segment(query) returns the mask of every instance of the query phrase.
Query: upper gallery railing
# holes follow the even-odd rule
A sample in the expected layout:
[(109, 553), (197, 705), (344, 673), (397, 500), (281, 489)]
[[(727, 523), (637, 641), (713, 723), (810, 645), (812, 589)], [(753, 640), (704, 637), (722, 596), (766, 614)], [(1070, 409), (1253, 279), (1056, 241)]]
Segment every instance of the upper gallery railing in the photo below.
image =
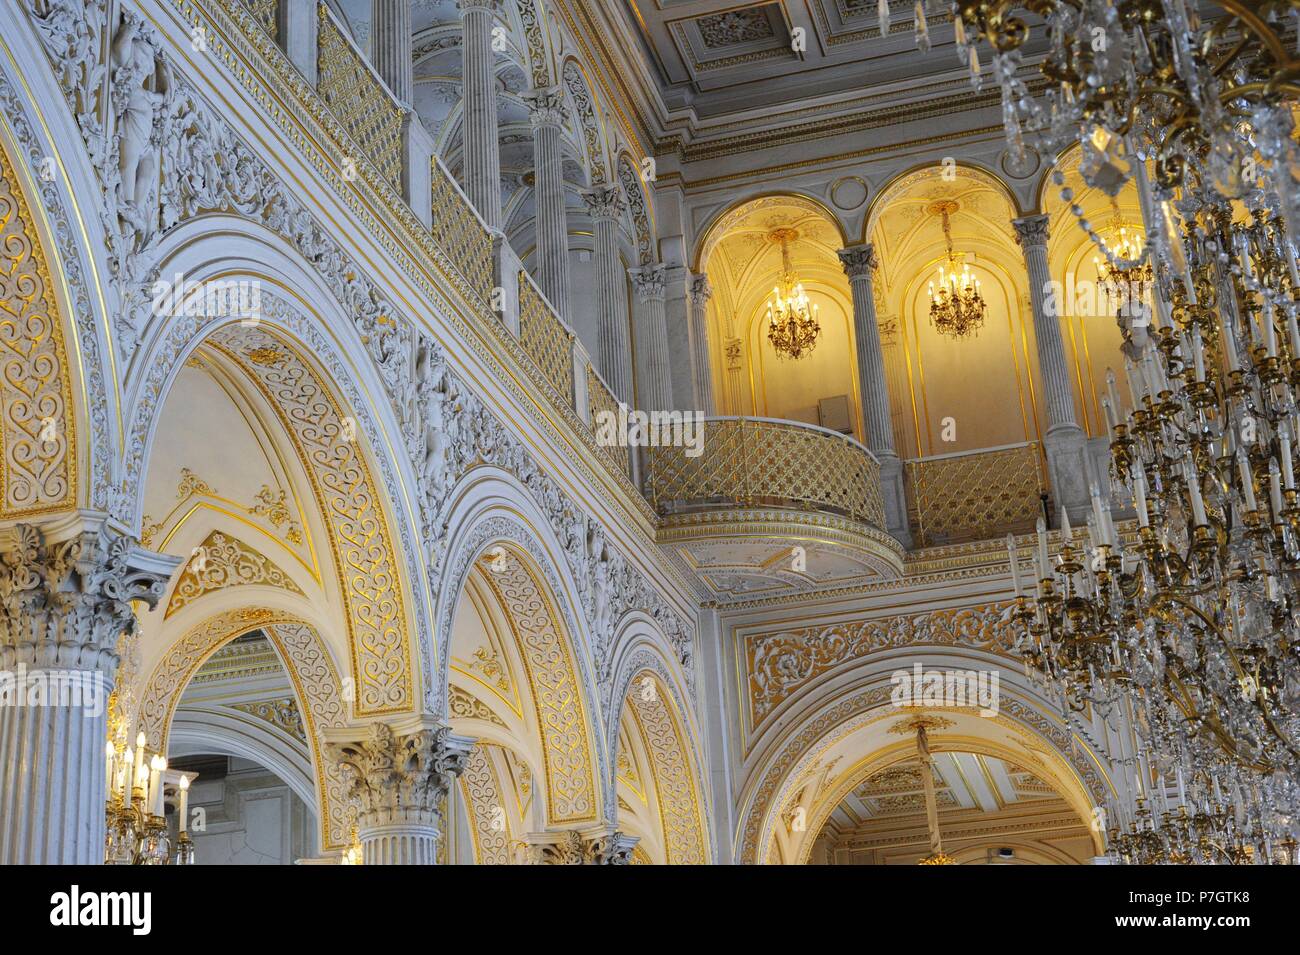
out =
[(385, 179), (397, 189), (401, 189), (403, 167), (402, 142), (403, 112), (385, 85), (347, 34), (337, 23), (327, 4), (321, 1), (318, 5), (317, 90), (340, 123)]
[[(429, 161), (428, 199), (432, 218), (427, 231), (413, 236), (419, 244), (434, 246), (454, 273), (453, 282), (468, 290), (496, 318), (486, 326), (499, 341), (517, 340), (518, 347), (509, 346), (521, 359), (529, 376), (550, 394), (552, 402), (588, 431), (596, 459), (630, 479), (630, 457), (625, 447), (599, 447), (593, 428), (599, 411), (617, 412), (618, 404), (573, 331), (560, 319), (504, 241), (494, 237), (446, 168), (435, 155)], [(318, 81), (303, 96), (317, 95), (360, 158), (372, 165), (400, 200), (404, 182), (416, 175), (405, 167), (412, 155), (404, 141), (409, 118), (324, 0), (317, 0), (315, 63)], [(237, 4), (247, 9), (256, 30), (264, 31), (286, 57), (290, 39), (285, 33), (287, 9), (283, 0), (214, 0), (219, 5)], [(513, 285), (507, 296), (502, 285)]]
[(668, 446), (646, 448), (648, 490), (652, 503), (662, 513), (717, 506), (790, 506), (839, 514), (876, 527), (885, 527), (877, 459), (856, 440), (814, 425), (766, 418), (712, 417), (703, 419), (702, 453), (691, 458), (684, 447)]
[(1031, 529), (1043, 511), (1040, 496), (1046, 489), (1042, 457), (1037, 441), (988, 449), (934, 456), (907, 461), (905, 467), (911, 499), (912, 521), (917, 531), (918, 541), (922, 546), (988, 538), (1004, 532), (1021, 532)]

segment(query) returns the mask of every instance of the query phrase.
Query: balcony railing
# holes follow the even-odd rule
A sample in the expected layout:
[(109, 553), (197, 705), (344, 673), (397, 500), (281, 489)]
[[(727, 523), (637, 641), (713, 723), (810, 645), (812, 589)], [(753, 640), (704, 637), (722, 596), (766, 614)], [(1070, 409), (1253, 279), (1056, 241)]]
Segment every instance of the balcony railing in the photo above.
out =
[(647, 488), (653, 504), (662, 513), (726, 506), (780, 506), (838, 514), (879, 528), (885, 524), (877, 460), (865, 446), (845, 436), (814, 425), (765, 418), (705, 417), (702, 453), (690, 458), (682, 446), (651, 447), (647, 449)]
[(1005, 532), (1023, 532), (1032, 528), (1041, 511), (1040, 496), (1047, 487), (1040, 448), (1035, 441), (983, 450), (934, 456), (906, 461), (906, 471), (913, 523), (920, 545), (941, 544), (988, 538)]
[(317, 49), (318, 91), (339, 122), (385, 180), (400, 190), (403, 170), (402, 141), (403, 113), (383, 83), (351, 40), (336, 22), (327, 4), (321, 1), (318, 5), (318, 45)]

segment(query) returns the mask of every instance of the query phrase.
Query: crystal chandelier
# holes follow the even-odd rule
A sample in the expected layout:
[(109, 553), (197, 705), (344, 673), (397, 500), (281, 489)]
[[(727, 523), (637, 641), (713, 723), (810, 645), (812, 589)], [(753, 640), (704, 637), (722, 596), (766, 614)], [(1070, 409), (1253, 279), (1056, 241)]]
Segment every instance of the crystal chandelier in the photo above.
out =
[(795, 230), (783, 228), (773, 231), (770, 239), (781, 244), (782, 266), (780, 284), (773, 288), (773, 298), (767, 302), (768, 339), (780, 358), (784, 354), (795, 360), (813, 348), (820, 333), (820, 327), (817, 319), (818, 305), (810, 303), (802, 285), (795, 276), (790, 263), (788, 243), (799, 236)]
[(1125, 301), (1138, 300), (1145, 296), (1141, 292), (1149, 287), (1153, 277), (1151, 266), (1143, 254), (1145, 241), (1141, 230), (1130, 226), (1121, 214), (1116, 197), (1111, 197), (1112, 217), (1109, 225), (1103, 235), (1109, 240), (1108, 245), (1114, 254), (1111, 259), (1104, 259), (1099, 255), (1094, 255), (1093, 262), (1097, 272), (1099, 281), (1112, 295)]
[[(1112, 525), (1102, 492), (1095, 488), (1087, 547), (1076, 545), (1063, 520), (1065, 544), (1052, 566), (1040, 534), (1039, 581), (1032, 596), (1017, 592), (1023, 651), (1068, 712), (1092, 707), (1127, 728), (1117, 761), (1133, 772), (1138, 798), (1116, 808), (1115, 851), (1133, 859), (1294, 862), (1300, 794), (1300, 506), (1294, 477), (1300, 421), (1300, 331), (1296, 327), (1299, 286), (1293, 237), (1300, 226), (1300, 159), (1292, 133), (1300, 65), (1283, 33), (1297, 15), (1294, 2), (1225, 0), (1198, 6), (1179, 0), (1052, 0), (1022, 5), (1006, 0), (960, 0), (953, 4), (957, 47), (977, 89), (984, 83), (977, 42), (988, 42), (1012, 162), (1034, 150), (1047, 157), (1079, 143), (1083, 182), (1113, 197), (1131, 180), (1137, 184), (1147, 235), (1142, 246), (1102, 235), (1088, 220), (1058, 167), (1051, 176), (1070, 212), (1104, 258), (1106, 274), (1152, 270), (1151, 306), (1121, 308), (1131, 401), (1126, 411), (1112, 383), (1105, 403), (1112, 441), (1111, 493), (1132, 500), (1138, 533), (1121, 540)], [(1046, 91), (1038, 97), (1025, 84), (1021, 51), (1030, 29), (1015, 9), (1023, 5), (1042, 20), (1050, 42), (1041, 66)], [(1142, 776), (1180, 780), (1180, 807), (1158, 821), (1142, 800)]]
[[(139, 732), (134, 747), (110, 740), (106, 745), (108, 796), (106, 810), (105, 865), (188, 865), (194, 863), (194, 846), (187, 830), (188, 790), (194, 774), (168, 772), (166, 757), (149, 750), (145, 732)], [(173, 845), (165, 815), (165, 791), (168, 781), (173, 781), (178, 799), (178, 835)]]
[(929, 282), (930, 320), (940, 334), (961, 339), (973, 334), (983, 325), (987, 308), (981, 294), (979, 280), (973, 277), (968, 266), (959, 262), (953, 251), (949, 216), (959, 208), (954, 201), (941, 201), (931, 206), (929, 211), (942, 217), (942, 228), (946, 245), (946, 265), (940, 265), (938, 271), (938, 289), (935, 282)]

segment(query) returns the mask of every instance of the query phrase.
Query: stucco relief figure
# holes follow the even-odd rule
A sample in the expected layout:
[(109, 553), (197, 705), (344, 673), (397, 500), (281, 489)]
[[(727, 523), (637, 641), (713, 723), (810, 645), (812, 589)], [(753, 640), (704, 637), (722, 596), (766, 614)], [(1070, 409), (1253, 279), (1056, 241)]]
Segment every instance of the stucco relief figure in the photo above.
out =
[(90, 138), (101, 132), (98, 111), (104, 69), (101, 61), (100, 36), (104, 15), (101, 5), (80, 0), (37, 0), (33, 5), (34, 20), (62, 88), (72, 99), (73, 111), (84, 133)]
[(612, 613), (611, 560), (602, 529), (593, 522), (588, 531), (587, 563), (591, 582), (592, 596), (592, 620), (598, 645), (603, 646), (609, 634)]
[(118, 181), (117, 185), (118, 215), (134, 238), (130, 251), (137, 251), (148, 243), (156, 227), (159, 162), (164, 138), (163, 117), (172, 83), (170, 70), (152, 38), (148, 36), (143, 23), (135, 14), (127, 11), (114, 38), (112, 49), (112, 103), (117, 154)]

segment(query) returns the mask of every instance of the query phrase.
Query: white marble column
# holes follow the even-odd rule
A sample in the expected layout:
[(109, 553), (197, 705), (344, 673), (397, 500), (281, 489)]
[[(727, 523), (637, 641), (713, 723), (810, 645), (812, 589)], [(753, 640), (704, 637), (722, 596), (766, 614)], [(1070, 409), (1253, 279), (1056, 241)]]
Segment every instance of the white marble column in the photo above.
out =
[(617, 186), (605, 185), (586, 191), (584, 196), (594, 227), (595, 247), (594, 264), (595, 268), (598, 321), (598, 368), (617, 399), (630, 403), (632, 399), (631, 363), (626, 281), (620, 258), (618, 240), (618, 224), (625, 202)]
[(713, 291), (706, 275), (692, 275), (690, 282), (688, 316), (693, 384), (693, 391), (696, 409), (705, 415), (715, 414), (712, 373), (708, 339), (708, 304)]
[(558, 86), (533, 91), (526, 95), (534, 137), (534, 198), (536, 213), (538, 284), (562, 318), (569, 322), (569, 268), (567, 218), (561, 137), (566, 114), (562, 90)]
[(366, 865), (436, 865), (443, 824), (441, 812), (450, 788), (463, 769), (474, 740), (451, 733), (448, 727), (418, 718), (391, 723), (376, 722), (367, 727), (342, 727), (325, 730), (325, 756), (338, 762), (348, 783), (349, 796), (357, 812), (356, 823)]
[(668, 335), (665, 305), (665, 268), (661, 263), (630, 270), (637, 296), (636, 327), (639, 395), (638, 407), (647, 411), (671, 410), (673, 406), (668, 350)]
[(399, 102), (408, 107), (412, 105), (413, 87), (411, 0), (371, 0), (370, 45), (370, 58), (376, 70)]
[(457, 0), (461, 14), (462, 36), (464, 183), (468, 197), (490, 228), (500, 230), (502, 222), (499, 145), (492, 30), (497, 0)]
[(862, 402), (867, 444), (880, 462), (881, 489), (888, 531), (907, 547), (911, 545), (903, 478), (903, 467), (894, 445), (893, 422), (873, 289), (873, 271), (877, 265), (874, 247), (868, 243), (840, 250), (838, 254), (850, 283), (854, 312), (854, 334), (860, 398)]
[(1047, 254), (1049, 217), (1044, 213), (1015, 219), (1012, 223), (1025, 258), (1042, 386), (1048, 418), (1048, 428), (1044, 441), (1055, 505), (1067, 507), (1072, 516), (1085, 516), (1090, 503), (1086, 459), (1086, 436), (1078, 423), (1070, 372), (1059, 319), (1050, 305), (1050, 273)]
[(0, 709), (0, 864), (103, 864), (105, 848), (107, 705), (119, 662), (119, 637), (136, 626), (131, 601), (138, 600), (152, 608), (165, 593), (166, 581), (179, 560), (140, 550), (133, 540), (104, 530), (101, 515), (89, 519), (81, 515), (41, 525), (18, 525), (0, 531), (0, 684), (8, 698)]

